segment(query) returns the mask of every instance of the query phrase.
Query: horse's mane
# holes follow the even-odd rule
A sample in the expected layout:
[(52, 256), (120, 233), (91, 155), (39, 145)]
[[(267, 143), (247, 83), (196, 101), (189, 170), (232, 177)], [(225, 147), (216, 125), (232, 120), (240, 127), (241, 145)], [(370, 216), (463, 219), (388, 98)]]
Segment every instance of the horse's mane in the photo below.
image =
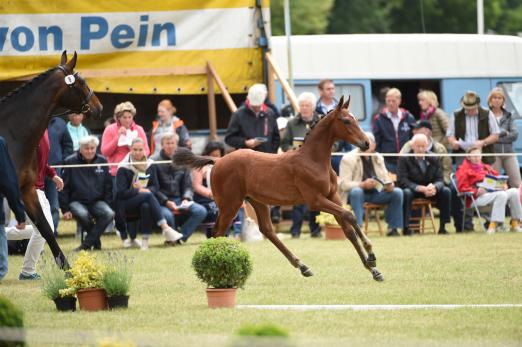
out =
[(40, 81), (46, 76), (53, 71), (57, 69), (57, 67), (54, 67), (36, 76), (19, 87), (9, 92), (4, 96), (0, 98), (0, 103), (2, 103), (14, 96), (18, 95), (19, 94), (24, 90), (29, 87), (36, 84), (34, 83)]

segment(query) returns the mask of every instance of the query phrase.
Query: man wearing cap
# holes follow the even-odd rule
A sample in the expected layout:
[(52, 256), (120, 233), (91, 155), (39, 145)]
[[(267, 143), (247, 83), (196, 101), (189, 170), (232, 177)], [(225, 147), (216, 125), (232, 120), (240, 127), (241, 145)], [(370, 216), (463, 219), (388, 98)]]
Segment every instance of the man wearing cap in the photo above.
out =
[(403, 193), (401, 189), (395, 187), (390, 178), (384, 162), (384, 158), (380, 155), (371, 156), (363, 154), (375, 153), (376, 144), (373, 133), (365, 133), (370, 141), (370, 148), (362, 154), (359, 147), (344, 155), (341, 161), (339, 172), (339, 192), (343, 202), (348, 201), (353, 209), (359, 225), (363, 222), (364, 203), (368, 202), (381, 205), (387, 205), (385, 216), (388, 227), (388, 236), (399, 236), (398, 229), (403, 227)]
[[(494, 145), (499, 139), (500, 129), (493, 113), (489, 110), (480, 107), (480, 98), (475, 91), (467, 91), (461, 99), (461, 109), (457, 111), (451, 116), (447, 133), (448, 141), (454, 153), (463, 153), (471, 147), (475, 147), (481, 149), (483, 153), (487, 154), (494, 153)], [(456, 231), (461, 233), (462, 225), (462, 204), (455, 191), (452, 186), (452, 210)], [(473, 213), (471, 209), (467, 215), (466, 213), (464, 231), (473, 230), (472, 217)], [(483, 163), (492, 164), (495, 160), (495, 156), (483, 156)], [(454, 158), (458, 166), (463, 162), (464, 156)]]
[[(429, 143), (427, 151), (430, 152), (441, 155), (440, 158), (442, 166), (444, 181), (445, 185), (448, 186), (450, 185), (450, 176), (452, 172), (452, 163), (451, 158), (447, 155), (448, 153), (446, 147), (432, 138), (432, 124), (427, 120), (419, 120), (415, 125), (413, 130), (413, 134), (424, 134), (427, 138)], [(403, 146), (400, 152), (401, 154), (410, 152), (412, 147), (411, 146), (411, 139)]]
[(225, 137), (225, 142), (230, 146), (236, 148), (249, 148), (257, 151), (269, 153), (277, 153), (280, 142), (279, 130), (274, 112), (264, 104), (267, 94), (266, 86), (262, 84), (255, 84), (249, 88), (246, 103), (237, 109), (232, 115)]
[[(450, 119), (449, 127), (446, 135), (454, 153), (462, 153), (471, 147), (476, 147), (481, 149), (484, 154), (494, 153), (494, 145), (498, 140), (500, 129), (493, 113), (489, 110), (480, 107), (480, 99), (476, 92), (472, 91), (467, 91), (461, 99), (461, 104), (462, 108), (454, 113)], [(488, 164), (492, 164), (495, 160), (495, 156), (484, 156), (483, 161)], [(456, 161), (459, 166), (462, 162), (464, 157), (457, 157)]]

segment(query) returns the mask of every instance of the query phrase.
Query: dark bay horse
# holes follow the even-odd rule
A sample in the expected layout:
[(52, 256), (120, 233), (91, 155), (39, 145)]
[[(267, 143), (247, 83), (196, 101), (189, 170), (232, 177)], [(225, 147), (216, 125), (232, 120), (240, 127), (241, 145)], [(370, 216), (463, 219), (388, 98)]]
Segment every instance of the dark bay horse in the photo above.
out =
[(8, 145), (10, 155), (15, 165), (27, 214), (47, 242), (59, 267), (67, 269), (69, 265), (53, 234), (52, 228), (48, 223), (41, 208), (34, 185), (36, 180), (36, 159), (37, 147), (46, 129), (54, 111), (58, 108), (64, 108), (70, 110), (61, 114), (80, 113), (89, 114), (97, 118), (101, 118), (102, 105), (98, 99), (80, 75), (74, 72), (77, 59), (76, 51), (71, 61), (67, 61), (67, 56), (64, 50), (59, 65), (37, 76), (20, 87), (0, 99), (0, 136), (4, 137)]
[[(363, 264), (371, 273), (375, 280), (382, 281), (383, 277), (376, 267), (376, 258), (372, 250), (372, 244), (359, 227), (353, 214), (342, 208), (342, 203), (337, 191), (337, 176), (331, 167), (331, 148), (336, 140), (345, 140), (365, 150), (370, 146), (368, 140), (355, 117), (348, 112), (350, 99), (345, 103), (342, 97), (338, 106), (319, 121), (307, 135), (303, 144), (299, 149), (279, 154), (270, 154), (258, 152), (248, 149), (240, 149), (217, 160), (209, 157), (196, 156), (192, 152), (180, 148), (173, 157), (173, 164), (196, 168), (215, 163), (211, 173), (211, 189), (220, 212), (215, 227), (214, 236), (223, 236), (246, 197), (249, 201), (257, 214), (260, 230), (287, 258), (294, 267), (299, 268), (303, 276), (312, 276), (311, 270), (290, 252), (274, 232), (269, 213), (269, 205), (293, 205), (306, 203), (312, 210), (321, 211), (333, 214), (359, 255)], [(358, 240), (362, 240), (364, 249)]]

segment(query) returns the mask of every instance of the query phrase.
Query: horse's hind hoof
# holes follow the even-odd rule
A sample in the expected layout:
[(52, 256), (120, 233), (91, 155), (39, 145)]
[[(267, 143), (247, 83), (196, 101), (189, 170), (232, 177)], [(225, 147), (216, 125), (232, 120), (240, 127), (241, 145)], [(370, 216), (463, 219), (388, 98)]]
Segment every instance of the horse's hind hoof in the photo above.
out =
[(301, 272), (304, 277), (309, 277), (313, 276), (313, 272), (305, 265), (303, 264), (299, 266), (299, 268)]
[(368, 253), (367, 264), (370, 268), (375, 268), (376, 266), (376, 258), (374, 254), (373, 253), (370, 253), (369, 255)]
[(380, 282), (384, 281), (384, 277), (376, 268), (372, 268), (371, 272), (372, 272), (373, 279), (379, 282)]

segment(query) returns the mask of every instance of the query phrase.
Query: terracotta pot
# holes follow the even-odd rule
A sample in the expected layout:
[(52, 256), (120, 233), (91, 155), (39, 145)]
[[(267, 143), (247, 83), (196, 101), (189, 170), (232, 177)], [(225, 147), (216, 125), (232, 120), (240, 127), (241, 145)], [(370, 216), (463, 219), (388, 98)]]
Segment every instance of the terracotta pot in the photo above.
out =
[(122, 308), (128, 308), (128, 303), (129, 297), (128, 295), (125, 295), (121, 296), (117, 296), (107, 297), (108, 307), (109, 309)]
[(77, 294), (79, 305), (81, 310), (89, 311), (106, 310), (107, 308), (107, 299), (105, 289), (101, 288), (93, 288), (89, 289), (78, 290)]
[(336, 225), (328, 225), (328, 224), (324, 226), (325, 238), (327, 240), (346, 240), (346, 237), (341, 227)]
[(206, 288), (208, 303), (209, 308), (217, 308), (228, 307), (233, 308), (236, 304), (236, 288), (228, 288), (222, 289)]
[(58, 311), (75, 311), (76, 309), (76, 298), (74, 297), (60, 297), (53, 299), (54, 302)]

